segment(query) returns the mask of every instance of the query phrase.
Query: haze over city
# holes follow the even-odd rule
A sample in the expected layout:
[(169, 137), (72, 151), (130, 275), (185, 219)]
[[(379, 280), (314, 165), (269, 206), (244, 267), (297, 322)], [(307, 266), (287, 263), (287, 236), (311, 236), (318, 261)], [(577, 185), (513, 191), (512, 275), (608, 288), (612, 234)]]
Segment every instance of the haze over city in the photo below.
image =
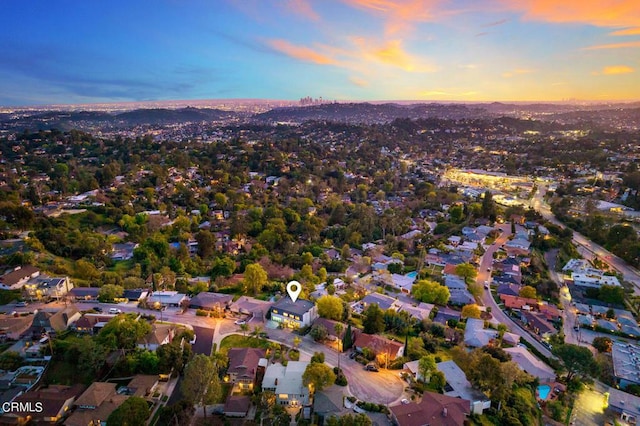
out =
[(382, 0), (192, 1), (124, 2), (30, 2), (5, 0), (0, 22), (3, 61), (0, 65), (0, 106), (190, 99), (256, 98), (296, 100), (307, 95), (333, 100), (535, 101), (586, 100), (639, 100), (640, 5), (634, 0), (607, 2), (572, 0), (557, 2), (548, 0), (492, 1)]

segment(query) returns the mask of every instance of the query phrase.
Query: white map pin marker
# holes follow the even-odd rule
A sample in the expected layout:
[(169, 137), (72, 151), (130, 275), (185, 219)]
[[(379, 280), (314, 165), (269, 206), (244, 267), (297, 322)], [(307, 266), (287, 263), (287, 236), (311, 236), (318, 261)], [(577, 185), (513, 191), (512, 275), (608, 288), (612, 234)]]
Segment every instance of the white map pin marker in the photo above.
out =
[(296, 301), (299, 296), (301, 292), (302, 288), (300, 283), (296, 281), (290, 281), (287, 285), (286, 289), (289, 295), (293, 302), (297, 302)]

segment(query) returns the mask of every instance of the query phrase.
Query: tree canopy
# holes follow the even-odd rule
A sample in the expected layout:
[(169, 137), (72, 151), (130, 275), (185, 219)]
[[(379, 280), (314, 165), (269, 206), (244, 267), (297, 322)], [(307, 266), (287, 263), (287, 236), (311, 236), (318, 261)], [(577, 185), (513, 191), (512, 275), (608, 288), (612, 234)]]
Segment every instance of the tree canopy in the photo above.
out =
[(431, 280), (420, 280), (416, 283), (415, 283), (412, 289), (413, 296), (418, 300), (427, 303), (434, 303), (440, 305), (446, 305), (449, 299), (450, 295), (449, 289), (435, 281)]
[(336, 377), (332, 368), (323, 363), (309, 363), (303, 374), (303, 385), (312, 385), (312, 390), (319, 391), (334, 384)]
[(144, 425), (150, 413), (149, 406), (146, 400), (143, 398), (135, 396), (131, 396), (124, 401), (120, 406), (111, 413), (107, 419), (107, 424), (117, 426), (135, 426)]
[(341, 320), (343, 315), (343, 304), (341, 299), (337, 297), (329, 295), (326, 295), (319, 298), (316, 303), (318, 311), (318, 315), (324, 318), (335, 320)]

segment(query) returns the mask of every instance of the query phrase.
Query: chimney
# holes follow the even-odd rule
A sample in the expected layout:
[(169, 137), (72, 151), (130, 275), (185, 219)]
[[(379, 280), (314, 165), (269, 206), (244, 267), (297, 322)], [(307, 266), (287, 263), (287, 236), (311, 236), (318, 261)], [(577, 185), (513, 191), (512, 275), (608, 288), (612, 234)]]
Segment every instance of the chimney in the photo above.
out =
[(443, 407), (442, 415), (443, 417), (447, 417), (448, 413), (448, 411), (446, 407), (444, 409)]

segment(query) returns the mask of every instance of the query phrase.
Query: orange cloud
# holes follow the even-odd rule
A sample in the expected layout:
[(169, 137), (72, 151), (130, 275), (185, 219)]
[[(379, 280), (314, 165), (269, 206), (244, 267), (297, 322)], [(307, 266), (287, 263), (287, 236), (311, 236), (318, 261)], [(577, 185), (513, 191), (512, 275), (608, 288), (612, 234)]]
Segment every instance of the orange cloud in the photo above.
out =
[(612, 44), (596, 45), (584, 48), (583, 50), (595, 50), (610, 49), (631, 48), (635, 48), (640, 47), (640, 41), (630, 41), (632, 42), (614, 43)]
[(524, 11), (524, 17), (531, 20), (562, 23), (585, 23), (597, 26), (610, 27), (635, 27), (640, 26), (640, 3), (636, 0), (616, 0), (612, 1), (592, 0), (502, 0), (502, 4), (510, 10)]
[(388, 65), (403, 69), (408, 72), (431, 72), (435, 71), (435, 67), (426, 64), (418, 58), (406, 52), (402, 46), (402, 40), (391, 40), (386, 42), (382, 45), (376, 45), (370, 41), (363, 38), (352, 39), (360, 51), (359, 55), (363, 56), (367, 59), (376, 61)]
[(304, 17), (310, 20), (315, 21), (319, 21), (320, 17), (307, 0), (286, 0), (285, 7), (291, 12)]
[(603, 68), (602, 73), (602, 74), (607, 75), (613, 75), (624, 74), (633, 73), (635, 70), (631, 67), (623, 65), (619, 65), (615, 66), (608, 66)]
[(308, 47), (294, 45), (288, 41), (280, 39), (274, 39), (267, 42), (270, 47), (284, 54), (293, 58), (322, 65), (336, 65), (337, 61), (333, 58), (322, 53), (316, 51)]
[(628, 28), (623, 30), (619, 30), (609, 33), (609, 35), (614, 36), (621, 36), (636, 35), (640, 35), (640, 27), (636, 27), (638, 28)]
[(436, 8), (441, 2), (441, 0), (342, 0), (347, 4), (382, 16), (385, 21), (385, 33), (392, 34), (407, 30), (412, 28), (413, 23), (431, 21), (435, 20)]

